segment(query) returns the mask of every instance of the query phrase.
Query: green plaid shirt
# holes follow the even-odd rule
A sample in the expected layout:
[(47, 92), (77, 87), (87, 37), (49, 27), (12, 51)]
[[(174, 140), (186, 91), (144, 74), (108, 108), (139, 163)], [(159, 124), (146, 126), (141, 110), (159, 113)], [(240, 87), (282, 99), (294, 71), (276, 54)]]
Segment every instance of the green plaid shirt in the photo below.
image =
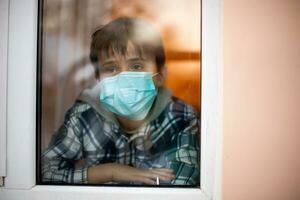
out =
[[(191, 185), (198, 186), (200, 178), (199, 159), (200, 150), (199, 145), (199, 130), (200, 126), (199, 119), (193, 108), (177, 98), (172, 97), (170, 101), (160, 114), (153, 120), (139, 128), (137, 132), (133, 134), (129, 134), (123, 131), (118, 124), (109, 121), (99, 114), (93, 107), (86, 103), (78, 101), (67, 113), (63, 124), (53, 137), (48, 147), (44, 152), (42, 158), (42, 181), (56, 183), (87, 183), (87, 167), (112, 162), (124, 164), (140, 168), (173, 168), (176, 178), (169, 183), (162, 184), (181, 185)], [(80, 160), (85, 160), (84, 164), (80, 166), (76, 163)]]

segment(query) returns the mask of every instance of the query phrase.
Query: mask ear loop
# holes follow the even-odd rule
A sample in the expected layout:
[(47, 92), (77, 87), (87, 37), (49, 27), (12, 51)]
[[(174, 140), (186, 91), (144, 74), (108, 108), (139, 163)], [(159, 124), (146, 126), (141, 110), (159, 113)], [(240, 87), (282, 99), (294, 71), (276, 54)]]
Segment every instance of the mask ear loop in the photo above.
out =
[(152, 78), (157, 75), (159, 74), (159, 72), (155, 72), (157, 73), (152, 74)]
[[(155, 72), (157, 73), (152, 74), (152, 78), (160, 74), (158, 73), (160, 72)], [(158, 89), (155, 85), (156, 91), (157, 93), (158, 91)]]

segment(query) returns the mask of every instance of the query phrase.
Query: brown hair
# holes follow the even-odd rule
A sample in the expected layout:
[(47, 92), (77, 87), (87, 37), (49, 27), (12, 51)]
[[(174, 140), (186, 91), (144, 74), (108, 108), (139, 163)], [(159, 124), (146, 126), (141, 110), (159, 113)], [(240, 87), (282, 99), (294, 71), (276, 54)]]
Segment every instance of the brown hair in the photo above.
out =
[(164, 49), (160, 35), (151, 25), (143, 20), (135, 18), (122, 17), (112, 21), (104, 26), (100, 28), (93, 33), (92, 38), (90, 49), (90, 59), (93, 65), (95, 70), (95, 75), (97, 79), (99, 76), (99, 63), (101, 56), (106, 55), (106, 56), (118, 54), (125, 56), (127, 52), (127, 48), (128, 42), (132, 43), (135, 49), (141, 57), (146, 56), (154, 58), (157, 66), (158, 72), (164, 66), (165, 62), (165, 54)]

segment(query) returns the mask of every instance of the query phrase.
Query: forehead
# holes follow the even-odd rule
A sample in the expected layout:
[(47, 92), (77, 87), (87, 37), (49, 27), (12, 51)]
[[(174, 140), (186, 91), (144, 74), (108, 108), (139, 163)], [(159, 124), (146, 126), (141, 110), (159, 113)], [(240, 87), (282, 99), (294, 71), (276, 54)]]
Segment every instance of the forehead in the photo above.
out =
[(100, 63), (102, 63), (108, 60), (125, 60), (134, 58), (137, 59), (146, 60), (150, 60), (154, 59), (154, 56), (151, 56), (147, 53), (140, 47), (135, 45), (131, 42), (128, 42), (126, 49), (122, 50), (111, 47), (108, 47), (108, 49), (103, 49), (99, 54), (99, 59)]

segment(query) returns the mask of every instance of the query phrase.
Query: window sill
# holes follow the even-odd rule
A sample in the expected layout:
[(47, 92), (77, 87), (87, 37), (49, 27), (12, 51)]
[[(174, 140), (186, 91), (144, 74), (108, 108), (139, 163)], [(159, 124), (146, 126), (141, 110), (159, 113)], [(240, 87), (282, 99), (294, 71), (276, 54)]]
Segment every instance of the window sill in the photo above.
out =
[(161, 199), (166, 200), (170, 199), (175, 200), (177, 199), (180, 200), (187, 198), (187, 197), (191, 200), (195, 199), (200, 200), (209, 200), (208, 196), (201, 190), (196, 188), (187, 189), (175, 188), (146, 188), (142, 187), (138, 188), (118, 187), (112, 187), (74, 186), (44, 186), (38, 185), (29, 190), (9, 189), (0, 189), (1, 196), (5, 199), (34, 199), (42, 196), (43, 200), (58, 199), (74, 199), (72, 200), (80, 199), (99, 200), (100, 197), (101, 200), (122, 199), (122, 200), (145, 199), (157, 200)]

